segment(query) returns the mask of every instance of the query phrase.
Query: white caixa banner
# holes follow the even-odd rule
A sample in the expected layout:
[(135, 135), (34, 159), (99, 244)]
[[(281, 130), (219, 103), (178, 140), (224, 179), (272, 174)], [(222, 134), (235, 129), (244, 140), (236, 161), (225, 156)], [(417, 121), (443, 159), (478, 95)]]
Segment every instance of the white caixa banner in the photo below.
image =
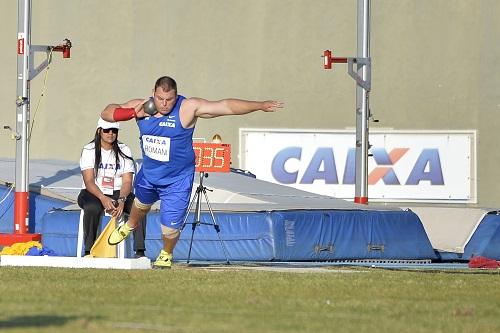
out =
[[(475, 130), (451, 131), (419, 131), (371, 130), (369, 136), (370, 147), (368, 161), (368, 197), (370, 201), (389, 202), (437, 202), (476, 203), (476, 134)], [(355, 130), (316, 130), (240, 129), (240, 167), (256, 175), (258, 179), (289, 186), (315, 193), (352, 200), (355, 192)]]

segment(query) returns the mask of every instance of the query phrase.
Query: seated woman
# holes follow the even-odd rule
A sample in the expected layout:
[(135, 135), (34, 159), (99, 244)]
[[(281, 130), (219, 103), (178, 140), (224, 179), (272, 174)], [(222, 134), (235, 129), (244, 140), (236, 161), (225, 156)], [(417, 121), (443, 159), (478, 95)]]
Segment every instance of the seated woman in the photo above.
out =
[[(94, 139), (83, 147), (80, 164), (84, 185), (78, 197), (78, 205), (84, 210), (83, 221), (85, 256), (90, 255), (90, 251), (96, 239), (98, 227), (104, 210), (118, 219), (124, 212), (129, 214), (135, 197), (132, 191), (133, 176), (135, 172), (135, 164), (129, 147), (118, 141), (119, 122), (107, 122), (100, 117)], [(145, 218), (134, 231), (134, 249), (137, 257), (144, 256), (145, 248)]]

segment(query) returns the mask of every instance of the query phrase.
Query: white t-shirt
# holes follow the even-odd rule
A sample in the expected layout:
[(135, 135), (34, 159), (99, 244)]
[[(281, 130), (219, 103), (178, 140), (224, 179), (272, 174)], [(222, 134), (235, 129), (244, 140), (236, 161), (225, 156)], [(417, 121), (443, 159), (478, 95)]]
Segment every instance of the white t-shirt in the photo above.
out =
[[(106, 150), (101, 147), (101, 163), (99, 166), (97, 176), (95, 180), (96, 184), (104, 194), (113, 194), (113, 191), (120, 190), (122, 185), (122, 175), (125, 173), (135, 173), (134, 163), (132, 160), (123, 158), (122, 156), (118, 155), (119, 159), (118, 165), (116, 165), (116, 159), (113, 150)], [(82, 152), (80, 160), (80, 169), (82, 170), (93, 169), (95, 161), (95, 145), (93, 142), (84, 146)], [(119, 143), (119, 147), (125, 155), (132, 157), (131, 149), (123, 143)], [(83, 188), (85, 188), (85, 184), (83, 184)]]

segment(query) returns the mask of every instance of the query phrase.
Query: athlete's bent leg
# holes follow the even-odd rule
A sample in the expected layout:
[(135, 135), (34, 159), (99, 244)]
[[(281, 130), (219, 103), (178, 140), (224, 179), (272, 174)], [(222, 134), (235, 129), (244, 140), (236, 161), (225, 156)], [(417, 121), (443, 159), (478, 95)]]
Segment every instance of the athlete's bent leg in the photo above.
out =
[(181, 230), (168, 227), (161, 225), (162, 232), (162, 236), (164, 247), (164, 249), (167, 253), (172, 254), (177, 242), (180, 237), (180, 231)]
[(139, 201), (136, 197), (132, 206), (128, 221), (127, 222), (128, 227), (132, 230), (136, 228), (139, 223), (147, 214), (150, 210), (152, 205), (144, 204)]
[(108, 244), (115, 245), (121, 242), (129, 236), (131, 232), (138, 224), (141, 219), (150, 211), (151, 205), (144, 204), (140, 202), (137, 198), (135, 198), (133, 207), (132, 207), (129, 219), (127, 222), (117, 227), (110, 235), (108, 239)]

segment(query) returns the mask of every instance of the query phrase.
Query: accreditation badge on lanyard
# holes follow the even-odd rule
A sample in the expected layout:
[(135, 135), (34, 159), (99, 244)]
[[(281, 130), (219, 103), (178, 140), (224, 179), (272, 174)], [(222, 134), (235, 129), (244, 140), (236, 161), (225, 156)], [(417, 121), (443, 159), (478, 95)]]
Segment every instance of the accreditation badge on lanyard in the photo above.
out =
[(103, 194), (112, 195), (114, 191), (114, 177), (103, 176), (101, 186)]

